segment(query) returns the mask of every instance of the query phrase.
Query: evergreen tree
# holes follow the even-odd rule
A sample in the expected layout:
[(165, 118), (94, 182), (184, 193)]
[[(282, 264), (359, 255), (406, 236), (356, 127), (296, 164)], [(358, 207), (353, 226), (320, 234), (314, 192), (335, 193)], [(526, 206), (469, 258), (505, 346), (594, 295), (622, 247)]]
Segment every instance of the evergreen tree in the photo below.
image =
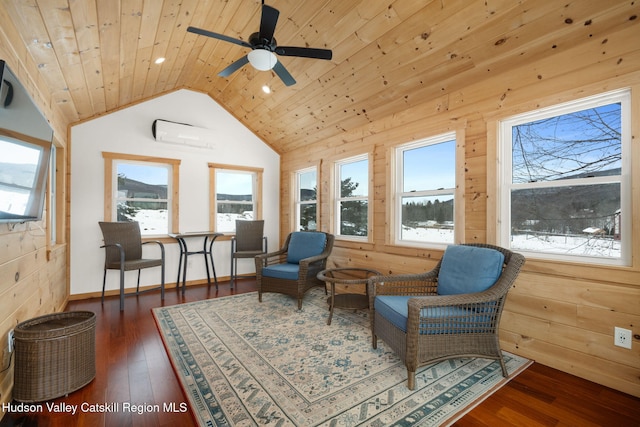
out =
[[(343, 201), (340, 206), (341, 212), (341, 217), (340, 232), (342, 235), (363, 236), (367, 236), (367, 228), (368, 210), (367, 201), (357, 200), (351, 201)], [(357, 182), (353, 182), (351, 178), (345, 178), (341, 183), (341, 197), (351, 197), (359, 185)]]

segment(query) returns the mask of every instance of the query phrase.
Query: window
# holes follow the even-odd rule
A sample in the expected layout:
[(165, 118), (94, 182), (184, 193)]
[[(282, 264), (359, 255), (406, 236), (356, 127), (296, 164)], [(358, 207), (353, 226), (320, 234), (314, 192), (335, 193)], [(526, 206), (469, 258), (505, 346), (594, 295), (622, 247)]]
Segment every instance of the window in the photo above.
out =
[(313, 231), (317, 230), (317, 168), (313, 167), (308, 169), (300, 170), (295, 173), (295, 199), (296, 231)]
[(139, 221), (142, 236), (165, 235), (171, 232), (178, 232), (174, 228), (178, 225), (177, 210), (178, 169), (180, 161), (176, 160), (110, 153), (102, 153), (105, 160), (105, 221)]
[(336, 187), (335, 191), (336, 197), (336, 234), (342, 236), (349, 236), (365, 238), (368, 236), (369, 174), (369, 163), (367, 154), (349, 159), (344, 160), (336, 163)]
[(214, 189), (213, 197), (211, 197), (211, 211), (213, 216), (210, 221), (212, 229), (218, 232), (235, 232), (235, 220), (240, 219), (250, 220), (261, 219), (261, 194), (263, 169), (229, 165), (209, 164), (210, 172), (210, 188)]
[(448, 133), (439, 136), (400, 146), (395, 151), (396, 164), (395, 231), (396, 243), (423, 243), (450, 244), (454, 242), (454, 210), (456, 186), (456, 144), (455, 133)]
[(628, 91), (617, 91), (510, 118), (501, 124), (502, 155), (504, 159), (501, 199), (502, 226), (500, 231), (502, 244), (513, 249), (540, 256), (551, 255), (555, 258), (618, 264), (627, 264), (630, 260), (630, 165), (630, 96)]

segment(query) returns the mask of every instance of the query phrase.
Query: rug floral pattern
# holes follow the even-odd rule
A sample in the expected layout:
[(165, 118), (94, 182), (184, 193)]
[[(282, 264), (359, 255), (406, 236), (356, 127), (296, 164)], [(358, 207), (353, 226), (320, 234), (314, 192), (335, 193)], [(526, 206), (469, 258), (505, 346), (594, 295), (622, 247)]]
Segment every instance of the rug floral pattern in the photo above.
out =
[[(197, 419), (204, 426), (245, 426), (262, 425), (285, 426), (379, 426), (440, 425), (496, 386), (504, 382), (498, 362), (481, 359), (458, 359), (427, 366), (417, 371), (416, 390), (411, 391), (406, 388), (406, 370), (395, 354), (380, 341), (376, 350), (372, 348), (367, 313), (335, 309), (331, 325), (326, 325), (328, 313), (326, 297), (321, 289), (314, 289), (306, 295), (302, 310), (298, 312), (296, 300), (280, 294), (264, 294), (262, 303), (258, 302), (256, 293), (244, 294), (155, 309), (154, 314), (170, 357)], [(506, 353), (505, 360), (510, 373), (527, 367), (528, 360)]]

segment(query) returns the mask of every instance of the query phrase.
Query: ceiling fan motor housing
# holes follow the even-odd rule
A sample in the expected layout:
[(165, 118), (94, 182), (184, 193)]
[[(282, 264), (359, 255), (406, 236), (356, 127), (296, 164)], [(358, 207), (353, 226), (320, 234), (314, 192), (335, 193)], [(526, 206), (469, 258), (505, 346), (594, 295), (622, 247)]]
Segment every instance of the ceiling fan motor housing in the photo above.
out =
[(261, 38), (261, 34), (258, 32), (254, 32), (249, 38), (249, 42), (254, 49), (265, 49), (274, 52), (277, 46), (276, 38), (269, 40), (265, 38)]

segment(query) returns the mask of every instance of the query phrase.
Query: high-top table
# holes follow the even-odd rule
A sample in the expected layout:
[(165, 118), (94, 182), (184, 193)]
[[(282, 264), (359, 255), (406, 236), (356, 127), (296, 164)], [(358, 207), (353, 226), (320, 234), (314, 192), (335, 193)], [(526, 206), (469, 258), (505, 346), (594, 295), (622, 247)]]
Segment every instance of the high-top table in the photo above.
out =
[[(209, 265), (210, 261), (214, 279), (216, 290), (218, 289), (217, 275), (216, 274), (212, 248), (214, 243), (217, 238), (224, 234), (211, 231), (202, 231), (200, 232), (170, 233), (169, 236), (177, 240), (180, 247), (180, 253), (178, 273), (176, 284), (177, 289), (180, 284), (180, 276), (182, 272), (182, 293), (184, 296), (186, 287), (187, 261), (189, 255), (202, 254), (204, 258), (207, 276), (207, 280), (209, 287), (211, 284)], [(198, 251), (189, 251), (187, 245), (186, 239), (191, 238), (196, 238), (198, 237), (204, 238), (203, 245), (203, 249)]]

